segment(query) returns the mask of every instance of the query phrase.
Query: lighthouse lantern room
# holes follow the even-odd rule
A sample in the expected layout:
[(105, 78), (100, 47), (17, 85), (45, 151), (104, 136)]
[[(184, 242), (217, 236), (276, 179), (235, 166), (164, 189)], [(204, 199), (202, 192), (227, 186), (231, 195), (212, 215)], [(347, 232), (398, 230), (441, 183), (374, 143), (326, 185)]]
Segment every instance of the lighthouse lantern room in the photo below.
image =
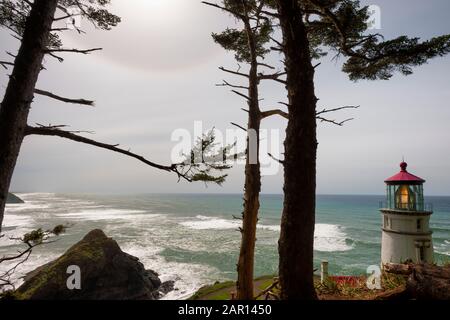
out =
[(409, 262), (419, 263), (422, 262), (433, 262), (433, 256), (432, 233), (429, 227), (429, 220), (432, 213), (431, 205), (424, 203), (423, 186), (425, 180), (412, 174), (407, 171), (407, 163), (403, 161), (400, 165), (401, 171), (397, 174), (385, 180), (387, 187), (387, 200), (380, 210), (382, 214), (382, 247), (381, 258), (383, 267), (386, 263), (394, 263), (399, 264)]

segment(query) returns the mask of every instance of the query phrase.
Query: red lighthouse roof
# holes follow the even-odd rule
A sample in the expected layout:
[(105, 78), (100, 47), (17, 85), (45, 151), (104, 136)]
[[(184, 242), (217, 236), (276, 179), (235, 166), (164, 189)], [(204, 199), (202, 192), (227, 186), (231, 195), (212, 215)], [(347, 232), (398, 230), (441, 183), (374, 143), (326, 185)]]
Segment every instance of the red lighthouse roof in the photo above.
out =
[(425, 180), (421, 178), (409, 173), (407, 170), (407, 163), (403, 161), (400, 165), (401, 171), (395, 175), (385, 180), (386, 183), (390, 184), (399, 183), (404, 182), (402, 183), (413, 184), (421, 184), (425, 182)]

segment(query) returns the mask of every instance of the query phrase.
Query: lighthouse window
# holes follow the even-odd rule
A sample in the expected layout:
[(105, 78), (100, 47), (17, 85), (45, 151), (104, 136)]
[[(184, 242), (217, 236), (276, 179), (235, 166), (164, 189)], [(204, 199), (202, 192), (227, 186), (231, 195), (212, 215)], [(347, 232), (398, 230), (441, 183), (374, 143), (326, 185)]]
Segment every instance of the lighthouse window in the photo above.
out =
[(422, 222), (422, 220), (421, 219), (417, 219), (417, 230), (421, 230)]
[(403, 185), (398, 189), (397, 194), (396, 200), (397, 204), (397, 208), (402, 209), (407, 209), (407, 208), (409, 201), (409, 191), (407, 186)]
[(396, 208), (401, 209), (411, 210), (415, 210), (415, 196), (413, 191), (406, 185), (401, 185), (396, 192)]
[(385, 216), (384, 219), (384, 224), (385, 228), (388, 228), (389, 226), (389, 220), (387, 216)]

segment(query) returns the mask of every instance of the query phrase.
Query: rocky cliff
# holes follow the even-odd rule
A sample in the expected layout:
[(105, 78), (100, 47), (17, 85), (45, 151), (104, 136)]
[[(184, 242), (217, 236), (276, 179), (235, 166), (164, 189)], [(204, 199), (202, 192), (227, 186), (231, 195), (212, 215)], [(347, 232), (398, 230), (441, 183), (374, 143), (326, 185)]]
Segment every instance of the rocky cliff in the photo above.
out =
[[(173, 282), (162, 283), (156, 272), (145, 269), (139, 259), (122, 251), (116, 241), (108, 237), (100, 230), (93, 230), (58, 259), (38, 268), (27, 275), (24, 283), (13, 295), (18, 299), (47, 300), (155, 300), (173, 289)], [(67, 283), (71, 273), (71, 265), (79, 269), (80, 289), (69, 289)]]

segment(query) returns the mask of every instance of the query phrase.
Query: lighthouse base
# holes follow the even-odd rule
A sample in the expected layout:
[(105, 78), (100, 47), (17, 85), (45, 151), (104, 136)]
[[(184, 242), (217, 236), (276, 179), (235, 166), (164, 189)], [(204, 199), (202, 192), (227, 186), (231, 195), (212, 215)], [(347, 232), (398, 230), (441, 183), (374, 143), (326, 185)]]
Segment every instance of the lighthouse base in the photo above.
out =
[(431, 232), (427, 233), (411, 233), (397, 232), (390, 230), (382, 229), (382, 252), (381, 257), (382, 261), (382, 265), (389, 263), (394, 263), (398, 264), (410, 262), (416, 263), (420, 263), (424, 262), (431, 263), (433, 262), (433, 248)]

